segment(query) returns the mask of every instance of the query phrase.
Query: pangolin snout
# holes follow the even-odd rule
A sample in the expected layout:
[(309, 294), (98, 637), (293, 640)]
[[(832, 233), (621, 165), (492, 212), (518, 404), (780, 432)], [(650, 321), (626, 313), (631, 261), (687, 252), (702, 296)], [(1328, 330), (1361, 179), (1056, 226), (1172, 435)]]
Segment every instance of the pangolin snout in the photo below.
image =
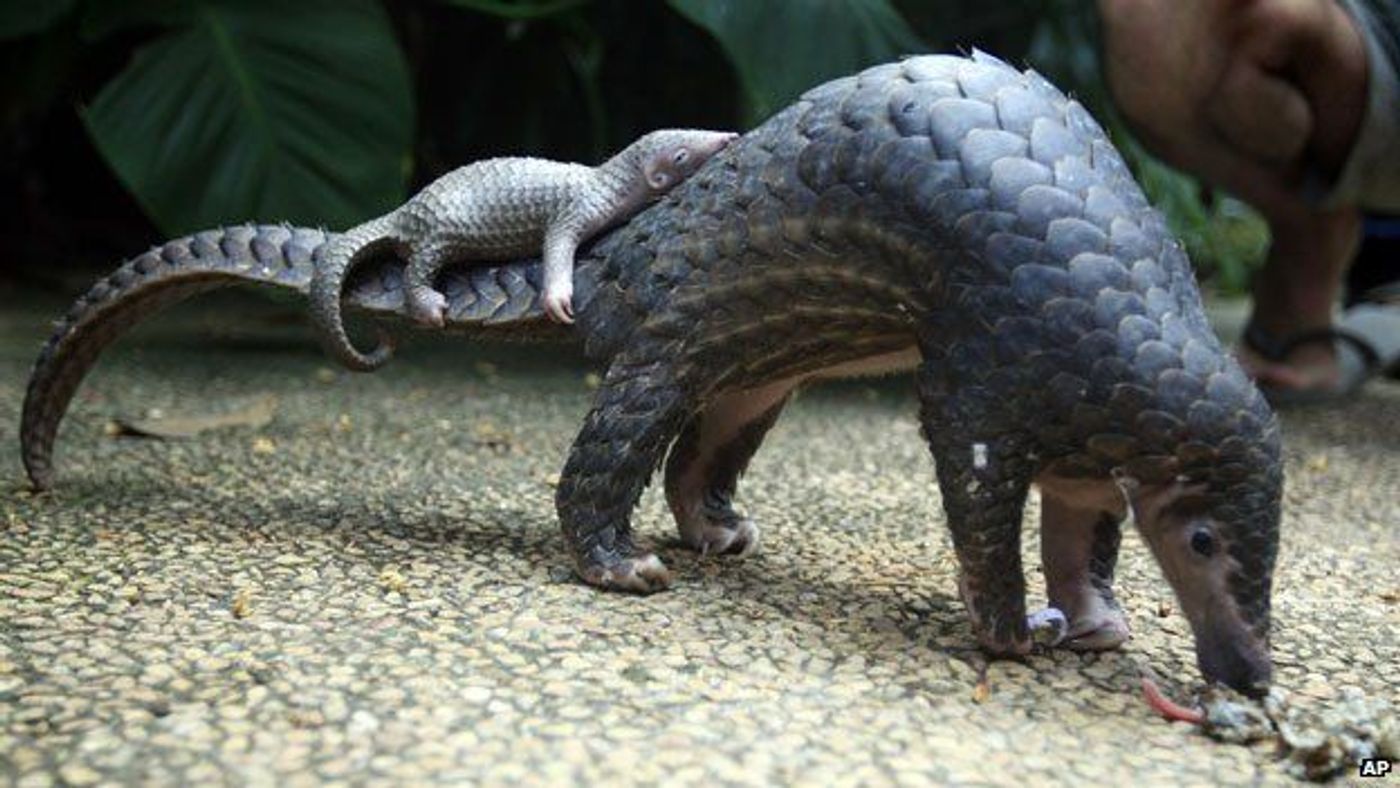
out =
[(1267, 651), (1259, 646), (1251, 634), (1218, 632), (1198, 637), (1197, 644), (1198, 666), (1207, 681), (1222, 683), (1250, 697), (1260, 697), (1267, 693), (1272, 679), (1272, 665)]

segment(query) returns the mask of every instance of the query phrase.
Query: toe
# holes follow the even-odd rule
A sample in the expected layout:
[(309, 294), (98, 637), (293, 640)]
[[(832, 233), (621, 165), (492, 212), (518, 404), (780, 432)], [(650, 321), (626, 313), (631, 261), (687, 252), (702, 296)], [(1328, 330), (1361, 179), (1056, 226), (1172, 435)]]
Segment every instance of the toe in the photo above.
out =
[(1125, 622), (1120, 619), (1110, 618), (1081, 623), (1077, 622), (1061, 645), (1073, 650), (1082, 651), (1095, 651), (1112, 650), (1122, 645), (1130, 636)]
[(582, 578), (590, 584), (606, 590), (622, 591), (641, 594), (648, 594), (663, 590), (669, 586), (671, 578), (670, 572), (661, 560), (653, 554), (648, 553), (619, 560), (605, 565), (601, 564), (588, 566), (581, 569)]
[(436, 291), (428, 291), (410, 295), (410, 300), (408, 307), (411, 316), (416, 322), (430, 327), (441, 328), (445, 323), (445, 316), (447, 309), (447, 302), (445, 297)]
[(1024, 656), (1030, 653), (1032, 649), (1032, 641), (1028, 638), (1024, 640), (1018, 640), (1014, 638), (1000, 637), (990, 633), (979, 636), (978, 641), (983, 651), (995, 657), (1015, 657)]
[(436, 326), (440, 327), (445, 324), (448, 310), (448, 304), (445, 297), (435, 294), (436, 296), (432, 311), (433, 320)]
[(741, 518), (728, 521), (717, 521), (706, 518), (698, 527), (683, 530), (684, 540), (688, 546), (704, 555), (728, 555), (743, 557), (757, 552), (760, 542), (760, 530), (754, 522), (746, 518)]

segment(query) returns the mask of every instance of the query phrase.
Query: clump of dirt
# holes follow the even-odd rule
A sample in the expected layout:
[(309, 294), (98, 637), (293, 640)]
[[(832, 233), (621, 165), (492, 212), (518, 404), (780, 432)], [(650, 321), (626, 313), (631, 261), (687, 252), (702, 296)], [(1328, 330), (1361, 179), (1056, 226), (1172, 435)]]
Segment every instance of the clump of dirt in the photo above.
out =
[(1349, 767), (1369, 758), (1400, 759), (1400, 724), (1390, 703), (1384, 699), (1368, 698), (1356, 689), (1344, 688), (1338, 701), (1324, 708), (1306, 708), (1292, 704), (1285, 690), (1274, 688), (1260, 703), (1226, 688), (1212, 687), (1202, 695), (1204, 715), (1202, 731), (1221, 742), (1247, 744), (1273, 738), (1277, 740), (1281, 757), (1288, 759), (1290, 772), (1296, 776), (1314, 780), (1324, 780), (1340, 774)]

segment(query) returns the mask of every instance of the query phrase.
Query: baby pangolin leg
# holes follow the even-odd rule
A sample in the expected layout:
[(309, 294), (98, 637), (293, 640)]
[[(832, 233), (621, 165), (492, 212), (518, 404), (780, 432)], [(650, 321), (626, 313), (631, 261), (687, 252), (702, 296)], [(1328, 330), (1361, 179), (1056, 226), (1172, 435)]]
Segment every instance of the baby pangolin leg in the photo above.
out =
[(431, 242), (423, 242), (414, 246), (410, 254), (405, 272), (405, 300), (409, 316), (418, 323), (432, 327), (442, 327), (445, 323), (448, 302), (445, 296), (434, 288), (435, 277), (445, 262), (450, 250), (444, 245)]
[(569, 325), (574, 322), (572, 299), (575, 252), (583, 235), (584, 223), (576, 211), (566, 211), (564, 215), (555, 221), (547, 230), (543, 248), (544, 286), (541, 298), (542, 308), (551, 319)]
[(753, 522), (733, 509), (732, 500), (739, 479), (768, 431), (776, 421), (794, 386), (792, 382), (784, 381), (760, 388), (723, 394), (690, 419), (672, 448), (666, 464), (665, 485), (667, 499), (685, 545), (704, 554), (747, 554), (757, 549), (760, 531)]
[(611, 366), (598, 392), (596, 402), (571, 450), (557, 490), (556, 504), (564, 534), (572, 550), (581, 577), (590, 584), (607, 589), (647, 593), (663, 589), (669, 584), (669, 571), (655, 555), (638, 551), (633, 542), (629, 518), (643, 489), (692, 407), (692, 399), (671, 377), (669, 360), (641, 363), (629, 362), (625, 355)]
[(1129, 636), (1126, 619), (1113, 594), (1111, 586), (1121, 538), (1120, 517), (1101, 510), (1076, 507), (1073, 502), (1042, 490), (1041, 554), (1050, 605), (1062, 611), (1069, 618), (1069, 628), (1061, 645), (1075, 650), (1109, 650), (1121, 645)]

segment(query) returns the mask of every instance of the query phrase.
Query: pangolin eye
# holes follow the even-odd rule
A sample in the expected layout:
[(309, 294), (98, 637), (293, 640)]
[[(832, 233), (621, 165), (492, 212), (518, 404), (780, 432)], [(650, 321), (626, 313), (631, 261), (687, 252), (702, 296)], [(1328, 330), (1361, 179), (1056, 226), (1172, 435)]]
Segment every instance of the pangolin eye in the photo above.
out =
[(673, 159), (674, 163), (678, 165), (683, 164), (688, 160), (689, 154), (688, 149), (681, 149), (675, 153)]
[(1209, 557), (1213, 555), (1216, 548), (1215, 539), (1209, 530), (1202, 528), (1197, 530), (1192, 534), (1190, 543), (1193, 550), (1202, 556)]

